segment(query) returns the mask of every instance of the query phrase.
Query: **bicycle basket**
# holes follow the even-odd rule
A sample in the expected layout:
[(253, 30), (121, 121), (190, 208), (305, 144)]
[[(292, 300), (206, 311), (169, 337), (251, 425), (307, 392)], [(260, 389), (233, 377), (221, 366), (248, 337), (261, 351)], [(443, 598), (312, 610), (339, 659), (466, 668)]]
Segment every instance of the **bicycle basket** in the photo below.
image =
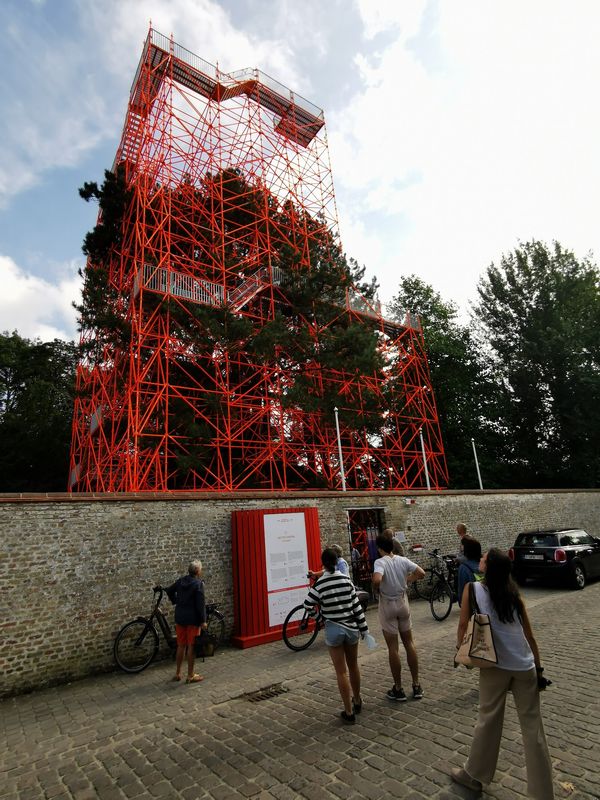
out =
[(202, 630), (199, 636), (196, 637), (195, 642), (195, 652), (197, 657), (210, 657), (214, 656), (217, 643), (217, 636), (206, 631)]

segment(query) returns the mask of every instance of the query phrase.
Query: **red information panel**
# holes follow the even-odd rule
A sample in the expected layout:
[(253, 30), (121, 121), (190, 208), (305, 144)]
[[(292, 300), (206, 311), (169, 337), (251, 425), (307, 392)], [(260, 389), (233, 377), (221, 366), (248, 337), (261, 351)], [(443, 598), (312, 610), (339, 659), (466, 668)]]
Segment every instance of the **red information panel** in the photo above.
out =
[(232, 512), (232, 557), (234, 600), (234, 632), (232, 643), (239, 647), (244, 648), (280, 639), (283, 622), (289, 611), (306, 597), (308, 586), (307, 571), (320, 569), (321, 544), (317, 508), (294, 508), (290, 509), (270, 509)]

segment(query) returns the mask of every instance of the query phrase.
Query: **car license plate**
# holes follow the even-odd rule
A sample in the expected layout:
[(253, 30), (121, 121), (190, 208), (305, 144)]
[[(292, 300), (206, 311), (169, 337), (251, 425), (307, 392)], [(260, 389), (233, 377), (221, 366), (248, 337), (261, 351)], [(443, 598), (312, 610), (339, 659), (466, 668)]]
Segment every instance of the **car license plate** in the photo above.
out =
[(544, 558), (543, 554), (525, 554), (524, 553), (523, 558), (527, 560), (543, 560)]

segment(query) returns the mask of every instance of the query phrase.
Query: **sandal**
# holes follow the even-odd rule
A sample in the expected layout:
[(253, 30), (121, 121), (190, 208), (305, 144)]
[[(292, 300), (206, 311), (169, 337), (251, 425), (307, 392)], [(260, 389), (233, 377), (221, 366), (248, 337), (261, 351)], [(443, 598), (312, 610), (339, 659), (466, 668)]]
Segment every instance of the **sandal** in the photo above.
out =
[(361, 697), (357, 702), (353, 697), (352, 703), (353, 707), (353, 713), (356, 714), (360, 714), (362, 710), (362, 705), (363, 705)]
[(194, 674), (193, 676), (189, 677), (186, 678), (186, 684), (195, 683), (200, 682), (204, 680), (203, 676), (202, 676), (198, 674)]
[(182, 680), (181, 675), (176, 675), (170, 680), (175, 681), (180, 681)]
[(349, 714), (344, 710), (343, 710), (340, 715), (344, 723), (349, 724), (355, 724), (356, 721), (354, 713), (350, 714)]

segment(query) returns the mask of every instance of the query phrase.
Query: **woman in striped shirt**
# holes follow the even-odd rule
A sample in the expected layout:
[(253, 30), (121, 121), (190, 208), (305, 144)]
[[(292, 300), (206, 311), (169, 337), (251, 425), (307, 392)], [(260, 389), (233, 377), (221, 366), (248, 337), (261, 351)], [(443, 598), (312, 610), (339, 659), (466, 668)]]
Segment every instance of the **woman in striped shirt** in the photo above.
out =
[(318, 605), (325, 622), (325, 639), (336, 674), (339, 690), (344, 706), (341, 717), (345, 723), (354, 724), (356, 714), (361, 712), (362, 706), (360, 691), (360, 673), (357, 659), (359, 638), (368, 633), (368, 626), (354, 586), (350, 579), (336, 570), (337, 555), (333, 549), (328, 548), (323, 551), (321, 559), (324, 570), (322, 575), (310, 589), (304, 605), (309, 610)]

